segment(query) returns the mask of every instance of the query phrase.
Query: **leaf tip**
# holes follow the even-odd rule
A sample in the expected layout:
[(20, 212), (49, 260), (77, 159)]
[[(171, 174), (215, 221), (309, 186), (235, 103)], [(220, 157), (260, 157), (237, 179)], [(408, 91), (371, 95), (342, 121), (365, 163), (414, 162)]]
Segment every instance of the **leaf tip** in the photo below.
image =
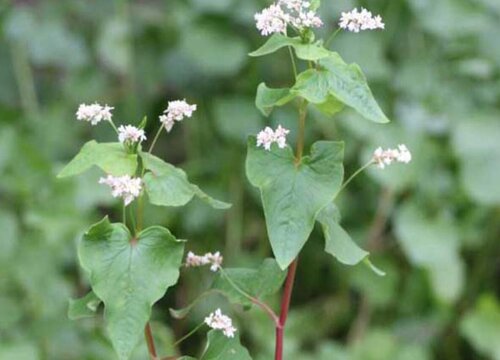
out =
[(366, 257), (363, 261), (363, 263), (369, 267), (375, 274), (379, 276), (384, 277), (386, 276), (386, 272), (385, 272), (377, 267), (370, 261), (368, 257)]

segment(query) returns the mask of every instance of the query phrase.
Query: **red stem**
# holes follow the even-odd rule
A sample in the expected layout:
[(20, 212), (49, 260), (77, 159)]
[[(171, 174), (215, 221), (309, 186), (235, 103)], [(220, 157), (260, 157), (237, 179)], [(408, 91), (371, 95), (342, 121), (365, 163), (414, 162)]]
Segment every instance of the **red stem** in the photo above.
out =
[(153, 337), (151, 327), (149, 322), (148, 322), (145, 327), (145, 336), (150, 358), (154, 360), (157, 359), (157, 355)]
[(283, 348), (284, 330), (288, 314), (291, 298), (298, 260), (298, 258), (296, 258), (289, 267), (282, 300), (279, 321), (278, 325), (276, 327), (276, 341), (275, 356), (275, 360), (283, 360)]

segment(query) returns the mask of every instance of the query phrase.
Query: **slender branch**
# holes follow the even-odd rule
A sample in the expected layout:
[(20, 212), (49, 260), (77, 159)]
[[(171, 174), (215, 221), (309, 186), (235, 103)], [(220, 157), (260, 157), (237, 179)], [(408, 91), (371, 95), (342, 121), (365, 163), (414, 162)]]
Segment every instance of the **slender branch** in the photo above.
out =
[(341, 29), (340, 27), (332, 33), (325, 43), (325, 47), (328, 48), (331, 43), (338, 33), (339, 33)]
[(296, 79), (298, 75), (297, 66), (295, 60), (294, 53), (293, 55), (292, 47), (290, 46), (288, 46), (288, 48), (291, 60), (293, 70), (294, 78)]
[(304, 99), (301, 104), (299, 108), (299, 129), (298, 133), (296, 153), (296, 157), (295, 161), (297, 165), (301, 162), (303, 153), (304, 143), (305, 124), (307, 112), (307, 100)]
[(164, 127), (164, 125), (163, 123), (160, 127), (153, 140), (148, 151), (148, 153), (152, 153), (152, 151)]
[(276, 327), (276, 337), (275, 360), (283, 360), (283, 350), (284, 330), (288, 314), (291, 299), (298, 261), (298, 258), (296, 258), (289, 267), (286, 281), (283, 295), (281, 305), (281, 309), (279, 321), (279, 326)]
[(249, 294), (240, 288), (228, 275), (223, 268), (219, 268), (222, 275), (230, 284), (237, 291), (242, 295), (248, 299), (253, 303), (258, 306), (266, 312), (276, 325), (274, 326), (279, 326), (280, 322), (278, 317), (274, 311), (265, 303)]
[(182, 337), (173, 344), (173, 347), (175, 347), (179, 345), (180, 343), (188, 338), (198, 331), (199, 329), (205, 325), (205, 322), (203, 322), (198, 325), (192, 330), (188, 333)]
[(148, 322), (145, 327), (145, 336), (148, 349), (150, 357), (152, 360), (156, 360), (157, 358), (157, 354), (155, 346), (151, 328), (150, 323)]
[(122, 221), (125, 226), (126, 226), (126, 207), (124, 203), (123, 202), (122, 211)]
[(117, 128), (112, 119), (108, 119), (110, 120), (108, 121), (112, 128), (113, 128), (117, 135), (119, 134), (119, 132)]
[(371, 160), (368, 162), (352, 174), (342, 185), (339, 191), (339, 193), (346, 188), (347, 185), (358, 175), (363, 171), (373, 164), (374, 162), (375, 161)]

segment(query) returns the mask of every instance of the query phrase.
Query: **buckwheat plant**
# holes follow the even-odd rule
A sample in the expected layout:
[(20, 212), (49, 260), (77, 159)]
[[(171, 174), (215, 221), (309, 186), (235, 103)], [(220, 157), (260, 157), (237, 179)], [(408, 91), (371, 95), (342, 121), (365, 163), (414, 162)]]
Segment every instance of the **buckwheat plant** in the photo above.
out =
[[(155, 144), (164, 128), (168, 134), (177, 123), (193, 116), (197, 108), (183, 100), (171, 101), (163, 114), (159, 116), (160, 128), (145, 152), (142, 145), (149, 138), (145, 131), (146, 118), (138, 126), (130, 125), (116, 127), (112, 119), (112, 107), (97, 104), (81, 105), (76, 114), (77, 119), (95, 125), (106, 121), (116, 132), (118, 141), (107, 143), (88, 142), (58, 176), (65, 177), (79, 174), (96, 165), (104, 172), (98, 184), (109, 187), (110, 193), (122, 203), (123, 212), (121, 222), (112, 224), (107, 217), (89, 228), (78, 246), (79, 260), (89, 279), (92, 291), (84, 297), (70, 302), (70, 318), (93, 316), (102, 301), (109, 336), (119, 359), (128, 359), (141, 337), (145, 337), (151, 359), (196, 359), (188, 356), (159, 357), (149, 323), (152, 307), (178, 280), (180, 271), (212, 271), (214, 279), (205, 292), (181, 309), (169, 309), (172, 317), (183, 320), (204, 297), (214, 293), (223, 294), (231, 304), (248, 308), (256, 306), (266, 313), (275, 328), (275, 360), (283, 360), (284, 331), (287, 319), (299, 255), (310, 235), (316, 222), (321, 225), (325, 240), (325, 251), (345, 265), (365, 264), (378, 275), (385, 275), (370, 262), (368, 252), (360, 248), (340, 225), (340, 213), (334, 202), (339, 193), (361, 172), (371, 166), (378, 167), (380, 171), (396, 162), (407, 163), (411, 161), (411, 153), (405, 145), (396, 143), (393, 149), (376, 148), (366, 164), (344, 181), (343, 157), (344, 143), (340, 141), (318, 141), (312, 144), (309, 154), (304, 153), (304, 135), (308, 110), (313, 107), (331, 117), (348, 106), (370, 121), (384, 124), (389, 121), (377, 103), (359, 66), (345, 63), (339, 54), (329, 49), (334, 38), (341, 30), (355, 32), (384, 29), (382, 18), (364, 9), (342, 13), (328, 41), (317, 40), (314, 30), (325, 25), (317, 13), (320, 0), (277, 0), (255, 15), (256, 27), (262, 36), (268, 37), (265, 44), (249, 55), (256, 57), (269, 55), (285, 47), (289, 52), (293, 74), (289, 88), (272, 88), (261, 82), (257, 89), (256, 106), (265, 116), (269, 116), (275, 107), (289, 105), (297, 109), (298, 125), (297, 142), (294, 149), (287, 141), (290, 131), (282, 126), (268, 127), (248, 139), (246, 173), (250, 183), (260, 190), (268, 236), (274, 257), (265, 259), (258, 268), (224, 268), (222, 254), (217, 250), (199, 256), (191, 251), (184, 256), (185, 240), (178, 240), (166, 227), (154, 226), (143, 229), (143, 204), (145, 199), (156, 206), (183, 206), (196, 196), (215, 209), (227, 209), (230, 205), (214, 199), (190, 182), (184, 172), (152, 154)], [(217, 307), (200, 324), (176, 341), (173, 349), (164, 349), (165, 353), (178, 353), (177, 345), (200, 329), (208, 327), (207, 345), (200, 359), (224, 359), (251, 360), (249, 352), (240, 344), (238, 328), (230, 317)], [(279, 313), (266, 303), (266, 297), (277, 293), (283, 288)]]

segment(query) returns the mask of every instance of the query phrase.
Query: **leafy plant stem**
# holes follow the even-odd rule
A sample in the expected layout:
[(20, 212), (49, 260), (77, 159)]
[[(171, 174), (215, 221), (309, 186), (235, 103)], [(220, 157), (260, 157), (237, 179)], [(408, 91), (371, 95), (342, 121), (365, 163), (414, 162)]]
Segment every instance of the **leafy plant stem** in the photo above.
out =
[(125, 226), (126, 226), (126, 208), (125, 204), (123, 204), (122, 211), (122, 221)]
[(331, 43), (339, 32), (340, 32), (341, 28), (340, 27), (332, 33), (325, 43), (325, 47), (328, 48)]
[(178, 340), (173, 344), (173, 347), (176, 347), (182, 342), (194, 334), (201, 328), (205, 325), (205, 322), (202, 322), (195, 327), (195, 328), (185, 335)]
[(339, 191), (339, 193), (346, 188), (347, 185), (358, 175), (374, 163), (373, 160), (370, 160), (369, 162), (364, 165), (351, 175), (343, 184)]
[(283, 348), (284, 330), (288, 314), (291, 299), (298, 261), (297, 257), (290, 265), (288, 271), (283, 295), (281, 303), (281, 309), (280, 313), (279, 322), (276, 327), (275, 360), (283, 360)]
[(159, 129), (154, 138), (152, 143), (151, 144), (149, 149), (148, 152), (149, 153), (151, 154), (154, 147), (164, 127), (164, 125), (162, 124)]
[(304, 143), (305, 124), (307, 112), (307, 100), (304, 99), (301, 104), (299, 108), (299, 126), (297, 142), (296, 157), (296, 164), (299, 164), (301, 162), (303, 153)]
[(247, 293), (238, 286), (229, 276), (224, 270), (223, 268), (220, 268), (221, 275), (225, 278), (232, 287), (242, 295), (248, 299), (253, 303), (258, 306), (266, 312), (275, 324), (275, 326), (279, 326), (279, 319), (275, 312), (265, 303)]
[(151, 328), (150, 323), (148, 322), (145, 327), (145, 336), (148, 349), (150, 357), (152, 360), (156, 360), (157, 358), (157, 354), (155, 346)]
[(130, 207), (130, 219), (131, 225), (135, 235), (136, 235), (138, 231), (136, 225), (135, 219), (134, 217), (134, 213), (132, 207)]

